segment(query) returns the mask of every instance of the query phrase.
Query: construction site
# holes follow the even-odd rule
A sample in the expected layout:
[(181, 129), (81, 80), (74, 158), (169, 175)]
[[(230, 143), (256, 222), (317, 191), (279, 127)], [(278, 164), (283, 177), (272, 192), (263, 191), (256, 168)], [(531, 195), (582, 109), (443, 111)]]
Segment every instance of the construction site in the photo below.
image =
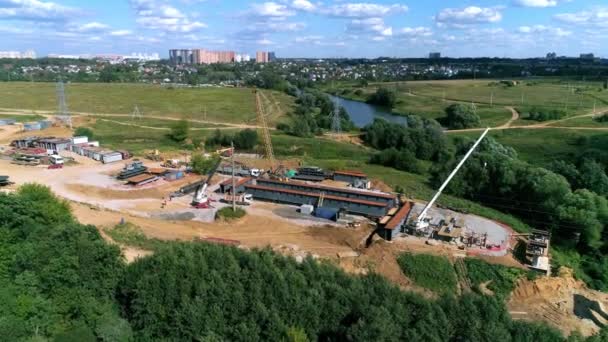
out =
[[(316, 166), (286, 165), (275, 158), (265, 111), (274, 105), (262, 92), (256, 92), (256, 110), (261, 149), (257, 155), (241, 154), (231, 146), (212, 152), (190, 152), (180, 158), (164, 156), (157, 150), (145, 155), (133, 156), (126, 150), (111, 150), (103, 147), (103, 142), (91, 141), (85, 136), (73, 136), (72, 121), (64, 103), (55, 119), (49, 117), (50, 125), (34, 134), (10, 120), (5, 120), (0, 132), (0, 190), (13, 191), (21, 184), (37, 182), (48, 186), (60, 197), (70, 201), (75, 215), (81, 222), (107, 228), (126, 220), (140, 227), (147, 236), (160, 239), (201, 240), (253, 248), (270, 246), (277, 251), (301, 260), (307, 256), (333, 259), (348, 272), (367, 273), (373, 263), (373, 269), (401, 286), (412, 286), (404, 278), (395, 261), (397, 253), (405, 251), (432, 253), (454, 257), (469, 256), (495, 258), (496, 262), (549, 274), (551, 270), (549, 243), (550, 235), (542, 230), (527, 234), (517, 234), (506, 224), (475, 215), (437, 207), (435, 203), (444, 189), (489, 131), (483, 133), (438, 190), (429, 202), (421, 202), (396, 193), (374, 189), (372, 179), (359, 170), (326, 170)], [(218, 209), (237, 206), (245, 208), (248, 215), (234, 223), (215, 219)], [(191, 158), (193, 153), (199, 153), (215, 162), (203, 175), (192, 171)], [(527, 263), (523, 265), (514, 259), (511, 252), (518, 241), (526, 244)], [(124, 247), (125, 256), (132, 259), (149, 252)], [(513, 307), (520, 308), (526, 305), (517, 303)]]

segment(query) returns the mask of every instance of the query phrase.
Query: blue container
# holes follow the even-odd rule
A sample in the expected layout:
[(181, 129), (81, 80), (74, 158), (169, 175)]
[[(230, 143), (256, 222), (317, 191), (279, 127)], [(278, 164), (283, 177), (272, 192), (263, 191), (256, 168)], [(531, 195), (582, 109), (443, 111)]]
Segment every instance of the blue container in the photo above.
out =
[(24, 124), (24, 130), (29, 131), (36, 130), (40, 130), (41, 128), (40, 123), (36, 122), (37, 123), (28, 123)]
[(41, 120), (43, 121), (39, 121), (39, 122), (41, 129), (45, 129), (51, 127), (52, 123), (51, 121), (45, 120)]
[(314, 213), (315, 216), (317, 217), (335, 221), (337, 220), (338, 213), (338, 209), (332, 208), (317, 207)]

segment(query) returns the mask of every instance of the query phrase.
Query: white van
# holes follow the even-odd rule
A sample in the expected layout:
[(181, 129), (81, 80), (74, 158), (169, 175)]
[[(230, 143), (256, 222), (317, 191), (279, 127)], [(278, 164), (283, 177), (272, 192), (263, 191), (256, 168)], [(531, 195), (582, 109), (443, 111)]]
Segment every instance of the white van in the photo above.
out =
[(49, 157), (50, 163), (56, 165), (60, 164), (64, 164), (64, 160), (62, 156), (58, 155), (50, 155)]

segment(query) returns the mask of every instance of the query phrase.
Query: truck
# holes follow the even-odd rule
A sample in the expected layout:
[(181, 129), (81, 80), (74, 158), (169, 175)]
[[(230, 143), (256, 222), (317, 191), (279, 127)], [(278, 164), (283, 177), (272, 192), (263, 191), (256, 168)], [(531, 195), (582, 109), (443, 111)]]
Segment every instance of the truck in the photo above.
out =
[[(248, 168), (236, 166), (234, 171), (235, 175), (235, 176), (246, 177), (256, 177), (256, 178), (260, 176), (262, 172), (262, 170), (255, 168), (250, 169)], [(222, 174), (231, 175), (232, 173), (232, 167), (230, 166), (222, 166), (216, 171)]]
[(237, 195), (233, 195), (229, 193), (226, 193), (223, 199), (224, 202), (228, 203), (232, 203), (234, 199), (234, 201), (239, 205), (251, 205), (253, 202), (253, 195), (251, 194), (246, 194), (248, 193)]

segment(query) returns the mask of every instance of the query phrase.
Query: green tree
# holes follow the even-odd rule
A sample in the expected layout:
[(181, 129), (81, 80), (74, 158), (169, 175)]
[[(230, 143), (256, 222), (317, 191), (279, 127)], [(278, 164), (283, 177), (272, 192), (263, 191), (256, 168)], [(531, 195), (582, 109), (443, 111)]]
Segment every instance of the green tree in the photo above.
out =
[(74, 132), (74, 136), (84, 136), (88, 137), (89, 141), (92, 141), (94, 138), (94, 134), (92, 130), (90, 128), (81, 126), (81, 127), (76, 128), (76, 129)]
[(253, 149), (256, 145), (258, 141), (258, 135), (256, 131), (251, 129), (245, 129), (235, 134), (234, 139), (234, 144), (236, 148), (245, 150), (249, 150)]
[(389, 89), (381, 87), (376, 90), (376, 92), (372, 94), (368, 97), (367, 102), (368, 103), (384, 107), (391, 109), (396, 105), (397, 100), (395, 92)]
[(445, 121), (448, 128), (453, 129), (463, 129), (476, 127), (480, 127), (480, 118), (473, 110), (470, 106), (462, 104), (452, 104), (445, 109), (446, 117)]
[(189, 123), (187, 120), (183, 119), (179, 121), (178, 121), (171, 127), (171, 131), (169, 135), (172, 140), (176, 142), (182, 143), (188, 138), (189, 134)]
[(219, 157), (207, 158), (200, 154), (196, 154), (192, 156), (190, 164), (192, 171), (198, 174), (202, 175), (206, 174), (211, 171), (211, 169), (219, 162)]

